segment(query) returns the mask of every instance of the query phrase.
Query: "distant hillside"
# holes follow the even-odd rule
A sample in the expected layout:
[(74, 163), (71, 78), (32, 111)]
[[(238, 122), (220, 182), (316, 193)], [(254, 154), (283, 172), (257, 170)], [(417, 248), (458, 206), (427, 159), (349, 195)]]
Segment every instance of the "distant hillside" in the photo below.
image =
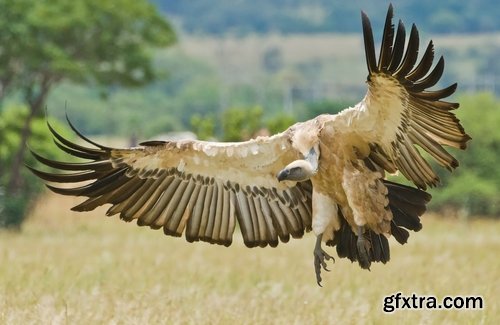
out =
[[(348, 1), (318, 0), (281, 0), (277, 1), (261, 0), (208, 0), (170, 1), (151, 0), (185, 32), (193, 34), (226, 35), (244, 35), (253, 33), (262, 34), (273, 32), (288, 34), (295, 33), (314, 33), (333, 32), (340, 33), (360, 31), (360, 10), (366, 11), (377, 29), (383, 22), (388, 4), (381, 1), (370, 1), (352, 0)], [(416, 22), (421, 29), (434, 33), (479, 33), (500, 31), (500, 7), (497, 0), (470, 0), (466, 1), (448, 0), (402, 0), (393, 2), (397, 17), (403, 17), (406, 23)]]

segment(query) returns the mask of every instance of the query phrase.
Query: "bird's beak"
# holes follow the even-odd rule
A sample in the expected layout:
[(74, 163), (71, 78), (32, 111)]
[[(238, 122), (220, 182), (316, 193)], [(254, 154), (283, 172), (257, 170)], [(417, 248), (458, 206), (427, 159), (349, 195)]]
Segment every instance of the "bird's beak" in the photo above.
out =
[(280, 171), (277, 176), (278, 181), (280, 182), (284, 180), (286, 180), (289, 175), (290, 172), (289, 169), (284, 169)]

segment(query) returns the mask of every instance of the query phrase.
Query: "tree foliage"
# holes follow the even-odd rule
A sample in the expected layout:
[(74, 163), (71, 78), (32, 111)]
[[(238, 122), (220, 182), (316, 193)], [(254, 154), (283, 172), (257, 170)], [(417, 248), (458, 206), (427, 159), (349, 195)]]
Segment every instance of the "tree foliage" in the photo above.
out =
[(54, 85), (64, 80), (82, 83), (93, 83), (102, 87), (117, 86), (139, 86), (151, 82), (155, 77), (152, 66), (151, 48), (168, 46), (176, 39), (170, 26), (151, 4), (146, 1), (126, 0), (76, 0), (71, 2), (64, 0), (0, 0), (0, 99), (11, 93), (19, 94), (30, 110), (21, 133), (23, 140), (13, 163), (9, 185), (10, 191), (17, 191), (19, 187), (19, 171), (15, 168), (21, 163), (24, 152), (24, 144), (31, 133), (28, 126), (35, 115), (40, 114), (49, 92)]
[(466, 214), (500, 216), (500, 165), (498, 161), (500, 153), (500, 101), (491, 94), (485, 93), (462, 96), (459, 100), (461, 106), (457, 113), (467, 132), (472, 138), (466, 151), (453, 151), (460, 164), (459, 168), (452, 173), (436, 168), (444, 185), (432, 191), (433, 196), (432, 207), (439, 208), (452, 207), (463, 210)]
[(296, 119), (294, 116), (284, 113), (280, 113), (275, 115), (271, 118), (266, 121), (266, 127), (272, 135), (273, 134), (274, 134), (285, 131), (286, 129), (298, 121)]
[(307, 120), (315, 117), (322, 114), (335, 114), (348, 107), (353, 105), (354, 101), (340, 100), (332, 101), (334, 100), (323, 100), (325, 101), (314, 102), (307, 105), (299, 114), (301, 120)]
[[(170, 25), (151, 3), (145, 0), (0, 0), (0, 105), (7, 96), (16, 97), (26, 104), (27, 114), (19, 115), (21, 127), (18, 133), (20, 140), (13, 154), (9, 152), (4, 164), (8, 163), (10, 167), (3, 167), (1, 186), (5, 186), (5, 192), (11, 197), (5, 202), (13, 202), (19, 199), (21, 206), (24, 201), (25, 193), (31, 193), (22, 166), (27, 142), (33, 130), (34, 121), (41, 113), (51, 89), (63, 81), (78, 83), (93, 84), (105, 90), (116, 86), (133, 87), (144, 85), (154, 80), (156, 76), (152, 60), (152, 49), (167, 46), (174, 42), (175, 36)], [(3, 207), (4, 214), (8, 207)]]
[[(43, 82), (50, 84), (65, 79), (81, 82), (91, 81), (104, 86), (114, 85), (137, 86), (151, 81), (154, 77), (151, 61), (150, 48), (167, 46), (176, 40), (170, 26), (149, 2), (130, 0), (76, 0), (71, 2), (64, 0), (0, 0), (0, 70), (3, 80), (2, 85), (27, 91), (30, 86), (41, 87)], [(10, 83), (6, 84), (7, 78)]]
[[(6, 108), (0, 113), (0, 156), (0, 228), (11, 228), (18, 229), (26, 216), (25, 212), (29, 208), (29, 204), (34, 196), (39, 192), (42, 187), (42, 183), (32, 174), (26, 169), (21, 170), (24, 180), (23, 195), (13, 195), (5, 190), (5, 185), (8, 181), (9, 174), (7, 168), (11, 164), (17, 149), (20, 145), (21, 139), (20, 132), (23, 127), (24, 120), (29, 113), (29, 109), (26, 106), (14, 105)], [(44, 156), (63, 160), (67, 158), (63, 152), (53, 145), (52, 136), (46, 125), (45, 118), (34, 118), (31, 123), (32, 133), (32, 138), (29, 143), (31, 149)], [(71, 138), (72, 134), (65, 125), (56, 121), (50, 122), (63, 136)], [(25, 163), (30, 166), (36, 167), (38, 163), (31, 155), (26, 159)]]
[(215, 129), (216, 125), (214, 115), (209, 115), (201, 116), (200, 114), (196, 114), (191, 117), (191, 126), (193, 131), (196, 135), (198, 139), (203, 140), (209, 140), (215, 138)]
[(253, 137), (262, 126), (263, 109), (258, 106), (251, 108), (244, 108), (236, 107), (227, 109), (223, 114), (222, 119), (223, 141), (240, 141), (247, 140)]

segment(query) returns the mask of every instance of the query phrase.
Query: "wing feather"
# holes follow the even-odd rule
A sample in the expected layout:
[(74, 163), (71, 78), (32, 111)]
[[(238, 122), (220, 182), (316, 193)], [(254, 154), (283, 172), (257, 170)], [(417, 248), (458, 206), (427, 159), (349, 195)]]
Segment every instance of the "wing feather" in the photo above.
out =
[(230, 196), (230, 198), (229, 205), (230, 203), (229, 216), (230, 214), (229, 222), (229, 226), (225, 239), (225, 245), (230, 245), (232, 240), (232, 235), (236, 226), (236, 222), (234, 216), (236, 212), (236, 200), (235, 193), (232, 191), (229, 192)]
[(242, 230), (244, 241), (249, 243), (250, 246), (253, 246), (255, 242), (254, 230), (252, 225), (252, 221), (250, 217), (250, 210), (246, 196), (240, 191), (238, 191), (236, 196), (238, 200), (239, 209), (237, 214), (238, 218), (238, 222)]
[(362, 13), (362, 24), (365, 43), (365, 52), (368, 68), (368, 92), (362, 102), (339, 115), (347, 117), (349, 128), (356, 130), (369, 145), (370, 149), (369, 157), (370, 163), (375, 164), (392, 173), (398, 170), (420, 188), (425, 189), (429, 186), (436, 186), (439, 182), (439, 178), (430, 165), (422, 156), (417, 146), (425, 151), (444, 168), (451, 170), (458, 166), (458, 161), (442, 147), (448, 146), (464, 149), (470, 138), (465, 132), (460, 122), (451, 111), (457, 108), (460, 104), (441, 100), (452, 95), (458, 87), (456, 83), (442, 89), (428, 90), (437, 84), (443, 75), (444, 67), (444, 58), (440, 57), (433, 69), (434, 45), (430, 40), (419, 62), (417, 63), (420, 39), (417, 27), (413, 23), (405, 51), (405, 28), (400, 20), (395, 38), (394, 27), (392, 23), (393, 9), (389, 6), (383, 34), (378, 64), (376, 62), (371, 24), (366, 15)]
[(163, 195), (174, 179), (174, 177), (166, 174), (164, 174), (155, 181), (160, 184), (157, 185), (153, 195), (149, 198), (147, 206), (146, 206), (135, 213), (137, 214), (133, 219), (138, 219), (137, 223), (141, 225), (149, 225), (153, 223), (157, 218), (160, 212), (156, 213), (155, 209), (160, 202)]
[(222, 184), (216, 183), (217, 189), (217, 200), (215, 206), (215, 212), (213, 220), (213, 224), (212, 239), (216, 241), (220, 239), (221, 225), (222, 225), (223, 217), (223, 205), (224, 193)]
[(208, 211), (208, 215), (207, 226), (205, 232), (205, 239), (210, 242), (217, 239), (215, 238), (214, 237), (214, 231), (217, 208), (218, 196), (218, 192), (217, 183), (213, 183), (213, 188), (212, 195)]
[[(146, 181), (145, 187), (146, 191), (142, 194), (138, 192), (134, 195), (140, 195), (134, 201), (132, 198), (128, 201), (134, 202), (131, 207), (127, 208), (123, 213), (121, 217), (127, 221), (131, 221), (138, 218), (141, 215), (145, 214), (151, 205), (150, 202), (154, 200), (155, 196), (154, 194), (157, 189), (159, 185), (158, 183), (164, 179), (158, 180), (151, 178)], [(140, 210), (140, 214), (138, 213)]]
[[(432, 40), (429, 42), (425, 52), (417, 66), (405, 77), (411, 81), (416, 81), (424, 77), (430, 69), (432, 65), (434, 58), (434, 46)], [(404, 45), (404, 39), (403, 41), (403, 47)]]
[[(200, 185), (193, 181), (187, 181), (186, 187), (182, 194), (181, 198), (179, 200), (171, 217), (165, 227), (167, 229), (171, 232), (175, 234), (175, 236), (181, 236), (184, 229), (184, 223), (180, 223), (185, 212), (189, 202), (193, 197), (195, 200), (198, 192), (194, 190)], [(172, 200), (171, 204), (174, 202)]]
[[(444, 71), (444, 58), (441, 56), (438, 62), (432, 71), (424, 78), (420, 80), (417, 78), (411, 87), (411, 91), (417, 95), (418, 94), (426, 89), (434, 86), (441, 78)], [(444, 97), (447, 97), (454, 93), (455, 90), (453, 85), (445, 89), (454, 89), (450, 94), (436, 99), (440, 99)], [(443, 92), (443, 90), (440, 90), (436, 92)], [(456, 84), (455, 87), (456, 89)]]
[(208, 240), (211, 238), (207, 238), (206, 233), (207, 226), (209, 222), (209, 217), (211, 204), (214, 191), (213, 181), (212, 184), (208, 184), (207, 186), (207, 190), (203, 206), (203, 211), (201, 217), (201, 222), (199, 228), (198, 234), (198, 238), (195, 240)]
[(400, 19), (398, 23), (398, 28), (395, 39), (393, 47), (393, 52), (392, 52), (390, 64), (388, 70), (390, 71), (394, 71), (400, 64), (403, 57), (404, 52), (405, 42), (406, 33), (404, 25)]
[[(306, 183), (289, 184), (279, 183), (276, 178), (278, 171), (295, 159), (303, 156), (291, 146), (291, 135), (286, 132), (272, 137), (262, 138), (240, 143), (220, 143), (196, 141), (184, 141), (172, 142), (150, 141), (140, 147), (127, 149), (115, 149), (101, 145), (83, 136), (68, 120), (71, 128), (85, 142), (93, 146), (88, 148), (64, 138), (48, 123), (56, 144), (63, 152), (86, 161), (66, 162), (50, 160), (33, 152), (33, 156), (40, 162), (55, 171), (41, 171), (30, 167), (33, 173), (47, 182), (48, 188), (59, 194), (88, 197), (85, 201), (74, 207), (74, 211), (89, 211), (106, 204), (112, 204), (106, 213), (109, 216), (117, 214), (125, 221), (137, 220), (137, 224), (155, 229), (163, 228), (165, 235), (180, 236), (185, 232), (186, 239), (191, 242), (200, 240), (230, 246), (235, 228), (238, 222), (246, 246), (276, 246), (279, 240), (286, 242), (290, 236), (299, 237), (311, 228), (312, 211), (311, 206), (312, 187)], [(71, 184), (60, 187), (52, 184)]]
[[(416, 62), (418, 57), (419, 43), (419, 34), (415, 24), (413, 24), (410, 32), (410, 36), (404, 58), (400, 66), (393, 73), (394, 76), (404, 78), (407, 74), (414, 66)], [(391, 32), (388, 30), (383, 32), (385, 33), (383, 34)]]
[(221, 224), (220, 228), (219, 237), (222, 240), (226, 240), (228, 237), (228, 232), (230, 228), (230, 192), (226, 190), (222, 191), (222, 203), (221, 220)]
[(370, 22), (368, 17), (362, 10), (361, 15), (362, 15), (363, 33), (365, 48), (365, 54), (367, 66), (369, 72), (371, 75), (372, 71), (377, 71), (377, 67), (375, 53), (375, 48), (372, 30)]
[(258, 214), (257, 216), (255, 205), (253, 200), (252, 197), (246, 196), (245, 194), (244, 198), (246, 201), (248, 208), (249, 217), (254, 215), (257, 217), (253, 218), (250, 218), (252, 231), (254, 238), (255, 246), (258, 246), (258, 243), (261, 243), (261, 240), (265, 238), (265, 233), (264, 235), (261, 231), (261, 227), (259, 225)]
[(203, 184), (201, 187), (200, 192), (196, 201), (191, 218), (188, 221), (186, 229), (186, 240), (189, 242), (193, 242), (199, 239), (199, 231), (201, 223), (205, 199), (206, 199), (207, 189), (208, 188), (206, 184)]
[(392, 26), (393, 10), (392, 4), (390, 3), (385, 22), (385, 29), (389, 31), (383, 35), (382, 41), (382, 45), (380, 49), (379, 60), (377, 69), (380, 71), (386, 71), (391, 62), (391, 56), (394, 33), (394, 30)]
[(286, 223), (286, 219), (284, 215), (277, 205), (276, 201), (268, 201), (270, 202), (265, 202), (263, 205), (265, 213), (269, 213), (273, 218), (273, 219), (279, 226), (280, 233), (280, 238), (282, 242), (287, 242), (289, 239), (289, 235), (288, 228)]

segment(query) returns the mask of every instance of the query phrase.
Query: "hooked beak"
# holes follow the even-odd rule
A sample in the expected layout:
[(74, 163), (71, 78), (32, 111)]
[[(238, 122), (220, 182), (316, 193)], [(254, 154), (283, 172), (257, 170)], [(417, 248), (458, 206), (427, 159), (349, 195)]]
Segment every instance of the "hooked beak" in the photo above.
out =
[(285, 169), (282, 170), (278, 173), (277, 178), (279, 182), (280, 182), (284, 180), (286, 180), (290, 173), (290, 170), (285, 168)]

